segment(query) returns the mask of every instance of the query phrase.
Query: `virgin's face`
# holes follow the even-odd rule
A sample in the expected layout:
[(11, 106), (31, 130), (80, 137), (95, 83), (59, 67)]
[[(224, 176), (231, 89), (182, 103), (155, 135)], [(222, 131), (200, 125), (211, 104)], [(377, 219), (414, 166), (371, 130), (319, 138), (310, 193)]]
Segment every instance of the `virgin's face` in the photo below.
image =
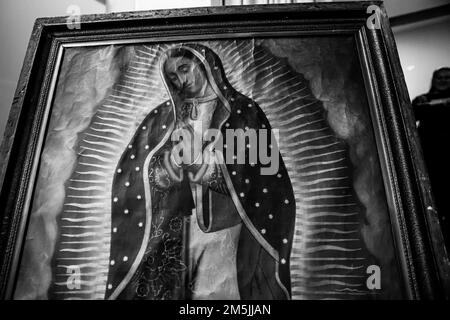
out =
[(442, 91), (450, 90), (450, 70), (442, 70), (435, 75), (434, 80), (434, 86), (437, 90)]
[(201, 96), (207, 84), (207, 80), (205, 75), (199, 64), (191, 59), (184, 57), (172, 57), (167, 60), (164, 66), (164, 70), (167, 77), (172, 84), (178, 91), (181, 94), (186, 97), (192, 98)]

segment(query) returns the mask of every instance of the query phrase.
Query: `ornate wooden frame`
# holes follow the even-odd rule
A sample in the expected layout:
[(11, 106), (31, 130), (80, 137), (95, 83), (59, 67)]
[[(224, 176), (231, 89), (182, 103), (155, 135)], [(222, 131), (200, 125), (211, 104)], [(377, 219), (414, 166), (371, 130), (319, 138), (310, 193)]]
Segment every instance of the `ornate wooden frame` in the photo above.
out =
[(135, 42), (141, 39), (156, 38), (165, 41), (177, 39), (201, 39), (269, 35), (307, 35), (352, 34), (356, 39), (371, 109), (384, 175), (385, 184), (392, 193), (388, 196), (393, 214), (392, 219), (397, 242), (398, 254), (402, 258), (406, 284), (411, 299), (432, 299), (449, 297), (450, 289), (450, 264), (444, 247), (436, 211), (414, 124), (414, 119), (394, 40), (382, 2), (378, 1), (364, 2), (253, 6), (214, 7), (81, 16), (81, 30), (67, 28), (67, 17), (43, 18), (36, 21), (31, 37), (1, 147), (0, 184), (1, 231), (0, 236), (0, 298), (10, 299), (28, 218), (27, 206), (32, 194), (33, 184), (48, 116), (48, 102), (55, 79), (53, 75), (64, 49), (69, 46), (81, 46), (85, 43), (122, 42)]

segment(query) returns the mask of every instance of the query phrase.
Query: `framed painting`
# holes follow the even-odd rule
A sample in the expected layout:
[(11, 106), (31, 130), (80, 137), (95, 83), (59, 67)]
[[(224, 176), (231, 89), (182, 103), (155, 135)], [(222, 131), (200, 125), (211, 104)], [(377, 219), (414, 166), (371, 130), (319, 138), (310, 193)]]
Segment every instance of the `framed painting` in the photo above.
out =
[(75, 29), (68, 17), (38, 19), (31, 38), (2, 146), (1, 197), (0, 290), (3, 299), (244, 299), (410, 299), (447, 297), (449, 261), (444, 249), (432, 197), (416, 137), (410, 105), (387, 16), (380, 2), (201, 8), (81, 16)]

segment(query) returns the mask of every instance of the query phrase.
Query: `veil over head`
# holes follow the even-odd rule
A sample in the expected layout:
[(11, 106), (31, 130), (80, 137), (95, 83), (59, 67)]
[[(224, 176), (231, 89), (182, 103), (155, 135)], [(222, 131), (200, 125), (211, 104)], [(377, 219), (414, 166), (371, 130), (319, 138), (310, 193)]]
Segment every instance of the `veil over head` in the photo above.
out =
[(168, 49), (161, 55), (160, 62), (160, 72), (164, 85), (168, 92), (171, 99), (175, 106), (179, 105), (177, 90), (173, 85), (165, 72), (165, 65), (168, 59), (174, 57), (183, 57), (191, 59), (195, 62), (199, 63), (212, 89), (228, 112), (231, 112), (232, 104), (230, 100), (235, 91), (228, 81), (220, 58), (208, 47), (198, 44), (179, 44)]

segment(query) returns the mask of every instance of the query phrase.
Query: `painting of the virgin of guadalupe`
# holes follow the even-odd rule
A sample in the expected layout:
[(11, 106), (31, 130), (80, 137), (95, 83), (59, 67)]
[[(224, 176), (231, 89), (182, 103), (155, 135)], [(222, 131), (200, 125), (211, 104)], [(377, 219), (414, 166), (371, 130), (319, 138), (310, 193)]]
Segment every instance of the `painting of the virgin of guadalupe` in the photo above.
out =
[(46, 135), (15, 294), (15, 299), (133, 299), (150, 300), (173, 299), (382, 299), (403, 297), (402, 276), (396, 258), (389, 213), (367, 100), (352, 37), (312, 38), (252, 39), (69, 48), (64, 56), (53, 104), (53, 115)]

